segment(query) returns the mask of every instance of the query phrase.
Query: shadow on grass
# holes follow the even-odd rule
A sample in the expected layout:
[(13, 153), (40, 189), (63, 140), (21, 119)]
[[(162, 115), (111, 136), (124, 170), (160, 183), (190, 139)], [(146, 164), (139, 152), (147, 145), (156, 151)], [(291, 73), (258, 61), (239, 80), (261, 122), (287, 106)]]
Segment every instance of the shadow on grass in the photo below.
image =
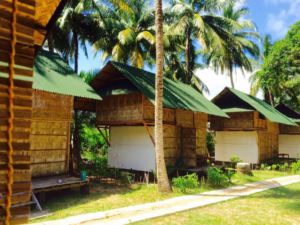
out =
[(113, 195), (123, 195), (131, 193), (138, 191), (142, 188), (142, 185), (135, 185), (131, 186), (112, 184), (105, 184), (96, 182), (90, 183), (90, 194), (81, 194), (79, 189), (69, 189), (47, 193), (46, 196), (45, 201), (42, 202), (43, 208), (50, 211), (52, 213), (71, 207), (73, 208), (81, 206), (85, 204), (94, 202), (95, 201), (99, 202), (99, 204), (95, 205), (105, 209), (108, 209), (114, 206), (105, 205), (101, 205), (101, 200), (108, 198)]

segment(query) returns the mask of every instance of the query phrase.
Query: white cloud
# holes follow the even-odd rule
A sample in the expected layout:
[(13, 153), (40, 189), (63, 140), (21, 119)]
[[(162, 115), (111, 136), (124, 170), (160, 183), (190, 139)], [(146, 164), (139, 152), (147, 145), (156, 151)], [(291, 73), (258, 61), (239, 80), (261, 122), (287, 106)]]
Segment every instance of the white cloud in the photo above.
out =
[[(208, 87), (210, 91), (210, 94), (204, 94), (210, 99), (211, 99), (221, 92), (226, 86), (230, 87), (230, 80), (227, 74), (218, 74), (214, 72), (211, 68), (208, 68), (199, 70), (195, 73)], [(249, 81), (249, 77), (251, 76), (251, 73), (245, 72), (244, 76), (241, 70), (237, 69), (234, 75), (235, 88), (246, 93), (250, 93), (250, 87), (251, 85)]]
[(264, 0), (265, 3), (270, 4), (276, 5), (280, 9), (279, 13), (273, 13), (268, 15), (267, 22), (267, 30), (270, 32), (274, 33), (276, 38), (280, 38), (283, 37), (289, 28), (289, 27), (292, 22), (300, 19), (300, 15), (299, 11), (300, 7), (300, 0)]
[(287, 24), (287, 22), (284, 17), (283, 14), (285, 14), (285, 11), (282, 11), (279, 15), (269, 14), (267, 20), (267, 27), (268, 31), (273, 33), (276, 38), (278, 38), (283, 37), (286, 33), (289, 27)]

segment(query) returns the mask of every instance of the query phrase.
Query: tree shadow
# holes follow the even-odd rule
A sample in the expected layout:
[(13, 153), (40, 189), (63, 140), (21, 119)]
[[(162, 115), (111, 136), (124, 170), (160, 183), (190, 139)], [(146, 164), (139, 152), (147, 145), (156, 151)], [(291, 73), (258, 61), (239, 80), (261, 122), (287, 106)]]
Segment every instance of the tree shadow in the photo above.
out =
[(96, 207), (94, 211), (108, 210), (115, 207), (111, 206), (113, 205), (107, 206), (109, 205), (105, 205), (105, 200), (102, 205), (101, 201), (114, 195), (123, 195), (132, 193), (138, 191), (142, 188), (142, 185), (136, 185), (130, 186), (126, 185), (110, 184), (92, 182), (90, 186), (90, 194), (81, 194), (78, 188), (64, 190), (46, 193), (45, 199), (42, 203), (42, 207), (46, 210), (50, 211), (52, 213), (58, 212), (58, 211), (70, 208), (74, 208), (82, 206), (89, 203), (98, 202), (100, 203), (95, 204), (95, 208)]

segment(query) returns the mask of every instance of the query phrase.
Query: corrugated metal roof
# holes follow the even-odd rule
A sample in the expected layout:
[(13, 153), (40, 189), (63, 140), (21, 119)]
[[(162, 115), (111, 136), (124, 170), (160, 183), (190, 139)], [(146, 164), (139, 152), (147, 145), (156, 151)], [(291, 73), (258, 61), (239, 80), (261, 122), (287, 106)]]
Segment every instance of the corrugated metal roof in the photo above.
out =
[(242, 108), (238, 108), (234, 107), (236, 108), (227, 108), (222, 110), (226, 113), (243, 112), (249, 112), (254, 111), (254, 110)]
[(97, 94), (93, 88), (83, 81), (63, 59), (57, 54), (42, 50), (38, 54), (35, 60), (34, 67), (34, 71), (33, 88), (39, 90), (60, 94), (73, 96), (92, 99), (101, 100), (101, 97)]
[[(163, 101), (164, 107), (169, 108), (178, 108), (190, 110), (196, 112), (201, 112), (213, 115), (224, 117), (229, 117), (221, 109), (211, 102), (189, 85), (184, 84), (180, 82), (176, 82), (165, 77), (164, 78), (164, 94)], [(133, 67), (121, 63), (115, 62), (109, 62), (106, 66), (102, 71), (107, 67), (112, 65), (116, 69), (128, 80), (141, 92), (154, 104), (155, 100), (155, 74)], [(97, 85), (93, 86), (93, 81), (92, 86), (98, 91), (102, 91), (97, 89)], [(98, 76), (101, 76), (101, 70), (100, 72)], [(112, 77), (115, 74), (111, 74)], [(97, 75), (95, 79), (97, 79)]]

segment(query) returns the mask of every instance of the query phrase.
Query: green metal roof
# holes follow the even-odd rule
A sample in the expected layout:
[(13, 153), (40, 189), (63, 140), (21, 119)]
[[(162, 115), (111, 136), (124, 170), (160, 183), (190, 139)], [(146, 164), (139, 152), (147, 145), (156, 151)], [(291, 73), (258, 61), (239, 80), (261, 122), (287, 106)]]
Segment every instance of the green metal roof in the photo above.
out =
[[(248, 110), (251, 108), (257, 111), (263, 115), (269, 120), (276, 123), (280, 123), (290, 125), (297, 126), (297, 124), (292, 120), (288, 117), (281, 113), (273, 107), (262, 100), (244, 93), (235, 89), (226, 87), (218, 96), (216, 96), (213, 100), (213, 102), (223, 109), (242, 106), (241, 108), (248, 109)], [(235, 98), (237, 98), (243, 102), (238, 102)], [(230, 106), (231, 107), (227, 107), (225, 106)]]
[(92, 99), (101, 100), (101, 97), (97, 94), (93, 88), (83, 81), (63, 59), (57, 54), (42, 50), (38, 54), (35, 60), (34, 67), (34, 71), (33, 88), (39, 90), (54, 93), (73, 96)]
[[(211, 102), (189, 85), (184, 84), (180, 82), (176, 82), (165, 77), (164, 78), (164, 94), (163, 101), (164, 107), (169, 108), (179, 108), (193, 111), (197, 112), (201, 112), (213, 115), (224, 117), (229, 117), (221, 109)], [(154, 104), (155, 100), (155, 74), (133, 67), (121, 63), (115, 62), (110, 62), (106, 66), (112, 65), (116, 69), (126, 78), (141, 92)], [(92, 85), (97, 91), (101, 91), (94, 86), (92, 81)], [(98, 76), (101, 76), (101, 70), (100, 72)]]
[(288, 106), (282, 103), (278, 105), (275, 108), (283, 114), (293, 120), (294, 122), (299, 123), (300, 121), (300, 113), (296, 111)]
[(255, 111), (250, 109), (240, 108), (235, 107), (233, 108), (227, 108), (222, 110), (226, 113), (244, 112), (248, 112)]

